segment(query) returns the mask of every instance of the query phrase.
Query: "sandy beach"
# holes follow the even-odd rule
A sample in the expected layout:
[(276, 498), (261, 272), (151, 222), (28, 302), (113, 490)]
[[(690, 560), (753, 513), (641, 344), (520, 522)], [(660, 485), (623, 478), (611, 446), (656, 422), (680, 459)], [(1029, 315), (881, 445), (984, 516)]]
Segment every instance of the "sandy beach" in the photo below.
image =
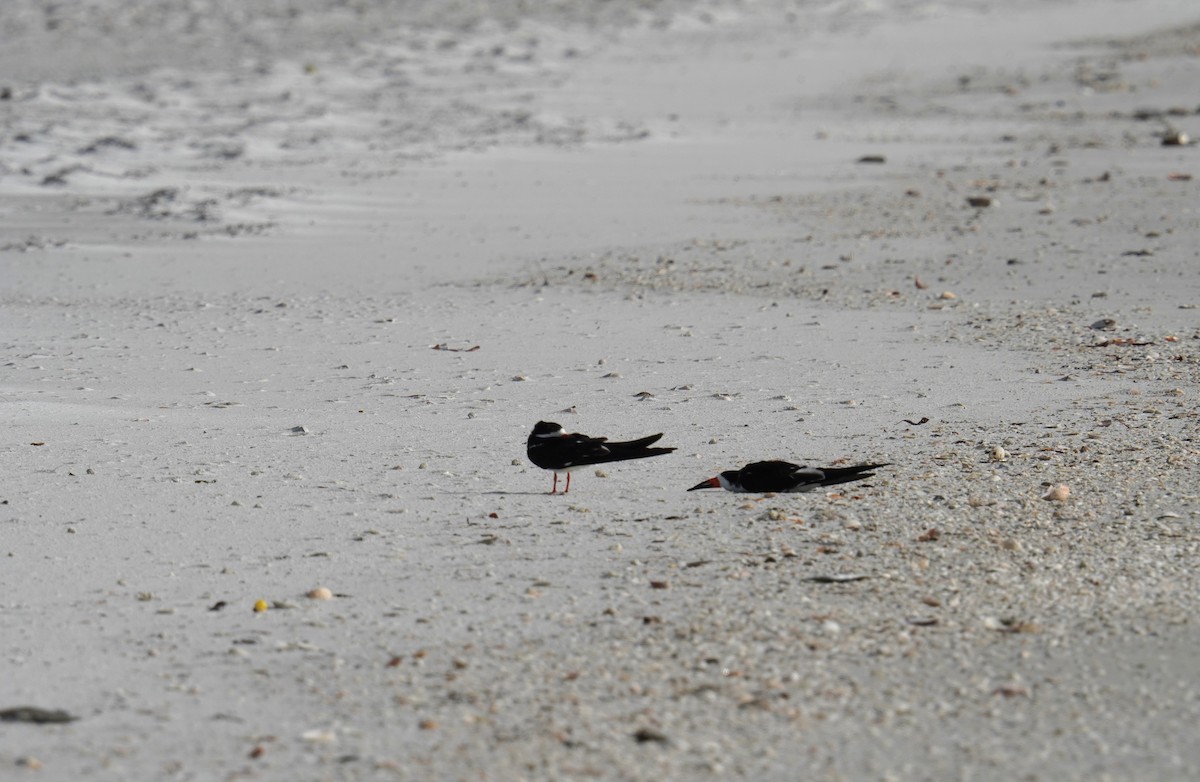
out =
[[(0, 13), (0, 405), (8, 435), (0, 446), (0, 778), (51, 780), (1190, 780), (1200, 774), (1200, 630), (1195, 622), (1200, 593), (1200, 206), (1200, 10), (1184, 0), (1075, 2), (687, 3), (521, 4), (213, 3), (12, 0)], [(662, 432), (672, 455), (577, 470), (565, 496), (525, 456), (525, 438), (539, 419), (615, 440)], [(800, 495), (685, 491), (699, 481), (763, 458), (827, 466), (887, 461), (873, 479)]]

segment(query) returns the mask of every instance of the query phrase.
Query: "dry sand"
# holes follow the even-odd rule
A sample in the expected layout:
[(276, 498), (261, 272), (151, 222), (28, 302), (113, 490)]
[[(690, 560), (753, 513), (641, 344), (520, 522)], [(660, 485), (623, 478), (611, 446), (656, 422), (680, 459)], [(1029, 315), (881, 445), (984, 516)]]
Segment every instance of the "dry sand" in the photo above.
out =
[[(1197, 602), (1200, 500), (1196, 394), (1200, 345), (1196, 147), (1163, 145), (1168, 128), (1200, 136), (1200, 15), (1190, 2), (863, 4), (571, 4), (469, 6), (161, 2), (153, 13), (110, 2), (10, 1), (0, 13), (0, 259), (6, 435), (0, 503), (0, 705), (65, 709), (70, 724), (0, 723), (0, 777), (49, 780), (380, 779), (1192, 779), (1200, 772)], [(524, 460), (523, 441), (537, 419), (616, 438), (664, 431), (674, 455), (576, 473), (569, 496), (547, 496), (551, 477)], [(875, 478), (834, 493), (767, 497), (683, 491), (719, 471), (764, 458), (893, 462)]]

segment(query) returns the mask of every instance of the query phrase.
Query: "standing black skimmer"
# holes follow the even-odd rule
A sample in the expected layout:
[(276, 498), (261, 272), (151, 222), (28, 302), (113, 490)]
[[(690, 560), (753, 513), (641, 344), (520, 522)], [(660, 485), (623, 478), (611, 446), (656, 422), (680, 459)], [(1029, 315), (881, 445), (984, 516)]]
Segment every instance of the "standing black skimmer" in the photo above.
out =
[(559, 423), (540, 421), (535, 426), (527, 441), (527, 455), (531, 462), (543, 469), (554, 471), (552, 494), (557, 493), (557, 476), (559, 472), (567, 472), (565, 493), (569, 492), (571, 470), (582, 466), (656, 456), (672, 452), (676, 448), (660, 447), (648, 447), (664, 436), (660, 433), (634, 440), (621, 442), (608, 442), (606, 438), (589, 436), (577, 433), (566, 433)]
[(889, 465), (885, 463), (836, 468), (819, 468), (794, 464), (784, 461), (763, 461), (749, 464), (738, 470), (725, 471), (693, 487), (687, 491), (712, 488), (722, 488), (731, 492), (754, 493), (779, 493), (808, 492), (817, 487), (833, 485), (872, 477), (873, 473), (868, 471)]

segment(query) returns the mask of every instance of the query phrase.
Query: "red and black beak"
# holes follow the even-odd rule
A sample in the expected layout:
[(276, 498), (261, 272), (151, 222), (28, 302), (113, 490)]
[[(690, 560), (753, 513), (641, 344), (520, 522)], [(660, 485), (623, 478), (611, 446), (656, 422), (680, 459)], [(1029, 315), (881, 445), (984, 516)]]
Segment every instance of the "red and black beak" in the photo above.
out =
[(695, 486), (692, 487), (686, 491), (692, 491), (711, 488), (721, 488), (720, 480), (716, 477), (712, 477)]

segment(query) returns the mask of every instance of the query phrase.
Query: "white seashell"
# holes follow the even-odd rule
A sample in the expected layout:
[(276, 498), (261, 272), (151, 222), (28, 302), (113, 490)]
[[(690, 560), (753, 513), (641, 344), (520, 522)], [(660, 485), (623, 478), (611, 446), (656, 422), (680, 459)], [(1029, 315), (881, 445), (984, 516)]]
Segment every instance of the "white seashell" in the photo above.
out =
[(1066, 500), (1070, 495), (1070, 488), (1064, 484), (1060, 484), (1050, 488), (1043, 496), (1044, 500), (1061, 502)]
[(336, 741), (336, 737), (333, 731), (320, 729), (311, 729), (302, 733), (300, 737), (305, 742), (316, 744), (328, 744)]

